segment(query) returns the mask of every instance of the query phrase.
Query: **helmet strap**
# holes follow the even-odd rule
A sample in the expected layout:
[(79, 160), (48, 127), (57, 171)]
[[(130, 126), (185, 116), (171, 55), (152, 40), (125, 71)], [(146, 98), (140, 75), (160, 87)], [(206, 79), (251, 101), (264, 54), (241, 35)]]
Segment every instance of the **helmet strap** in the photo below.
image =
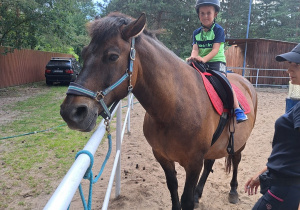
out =
[(212, 29), (212, 28), (215, 24), (215, 18), (213, 24), (209, 27), (204, 26), (201, 22), (201, 26), (206, 29), (208, 29), (208, 31)]

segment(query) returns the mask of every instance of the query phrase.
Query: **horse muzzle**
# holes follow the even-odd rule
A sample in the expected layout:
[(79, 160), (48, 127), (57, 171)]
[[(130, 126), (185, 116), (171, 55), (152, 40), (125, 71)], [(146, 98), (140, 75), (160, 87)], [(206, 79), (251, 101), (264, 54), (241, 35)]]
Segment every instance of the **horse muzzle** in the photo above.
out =
[(66, 105), (64, 102), (61, 106), (60, 113), (62, 117), (67, 124), (70, 129), (76, 130), (84, 132), (88, 132), (92, 130), (95, 126), (98, 115), (98, 111), (97, 107), (89, 107), (88, 105), (84, 104), (72, 104)]

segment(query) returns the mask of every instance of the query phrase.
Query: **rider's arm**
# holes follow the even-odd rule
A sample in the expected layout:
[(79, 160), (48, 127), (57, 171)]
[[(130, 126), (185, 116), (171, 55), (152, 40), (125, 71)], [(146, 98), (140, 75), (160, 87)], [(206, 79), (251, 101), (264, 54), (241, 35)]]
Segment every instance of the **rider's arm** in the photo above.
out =
[(209, 62), (212, 58), (216, 56), (220, 48), (221, 43), (214, 43), (213, 46), (212, 51), (205, 56), (203, 57), (203, 61), (204, 63)]
[(192, 57), (194, 58), (198, 56), (199, 52), (199, 49), (197, 44), (194, 44), (192, 49), (191, 56)]

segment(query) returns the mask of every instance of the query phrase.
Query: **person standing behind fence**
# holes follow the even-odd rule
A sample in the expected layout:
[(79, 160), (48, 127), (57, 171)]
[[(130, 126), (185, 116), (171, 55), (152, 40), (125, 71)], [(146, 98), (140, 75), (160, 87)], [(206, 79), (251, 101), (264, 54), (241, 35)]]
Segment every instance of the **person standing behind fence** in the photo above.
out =
[[(291, 108), (292, 109), (276, 120), (275, 125), (275, 129), (272, 146), (272, 152), (265, 167), (258, 173), (247, 181), (245, 185), (245, 191), (248, 195), (257, 194), (258, 185), (261, 189), (260, 191), (263, 195), (256, 203), (253, 208), (255, 210), (263, 210), (268, 209), (277, 210), (281, 209), (288, 210), (298, 210), (300, 199), (300, 103), (298, 103)], [(292, 84), (300, 85), (300, 43), (290, 52), (276, 56), (276, 60), (280, 62), (285, 61), (289, 62), (289, 67), (287, 71), (289, 75)]]
[[(210, 69), (220, 71), (226, 75), (226, 61), (224, 49), (225, 35), (224, 30), (219, 24), (215, 23), (215, 19), (220, 9), (220, 4), (219, 0), (197, 0), (195, 8), (202, 26), (193, 32), (193, 46), (191, 56), (186, 61), (193, 61), (206, 63)], [(237, 98), (233, 89), (233, 93), (234, 103), (234, 107), (237, 123), (243, 122), (248, 119), (243, 110), (239, 106)]]

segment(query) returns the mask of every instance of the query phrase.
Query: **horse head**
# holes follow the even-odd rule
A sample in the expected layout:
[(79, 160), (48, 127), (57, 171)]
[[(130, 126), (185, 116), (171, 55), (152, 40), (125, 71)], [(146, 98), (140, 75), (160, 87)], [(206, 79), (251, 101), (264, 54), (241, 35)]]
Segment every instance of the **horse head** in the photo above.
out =
[(144, 12), (139, 18), (135, 20), (125, 15), (118, 13), (112, 13), (106, 17), (98, 19), (90, 23), (88, 27), (91, 38), (89, 45), (85, 47), (82, 52), (82, 56), (84, 61), (83, 68), (75, 82), (70, 84), (66, 97), (61, 106), (60, 114), (71, 129), (88, 132), (95, 128), (97, 116), (101, 115), (106, 118), (110, 116), (108, 107), (123, 98), (133, 89), (136, 82), (137, 76), (138, 65), (133, 66), (135, 58), (135, 51), (134, 47), (135, 39), (145, 29), (146, 18)]

